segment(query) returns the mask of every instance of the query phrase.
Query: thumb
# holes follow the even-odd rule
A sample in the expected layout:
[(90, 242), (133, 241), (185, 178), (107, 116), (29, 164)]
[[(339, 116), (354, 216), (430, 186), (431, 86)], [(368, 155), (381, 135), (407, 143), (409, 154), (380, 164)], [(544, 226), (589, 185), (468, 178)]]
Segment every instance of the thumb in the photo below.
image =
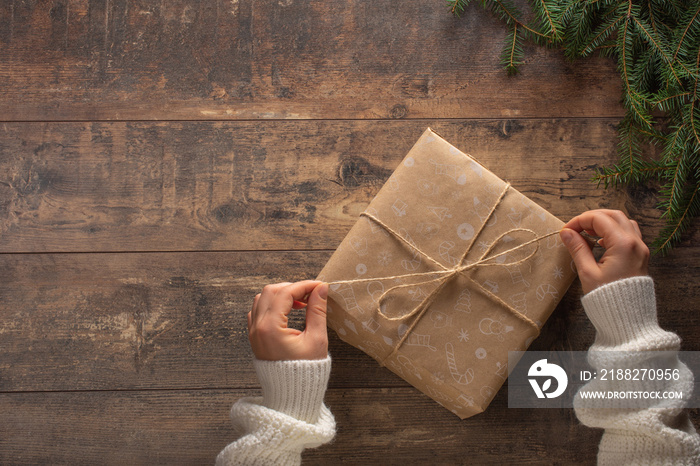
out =
[(326, 313), (327, 307), (328, 283), (322, 283), (315, 287), (309, 297), (307, 302), (306, 315), (306, 331), (314, 335), (326, 332)]
[(560, 236), (564, 244), (567, 248), (574, 261), (579, 274), (585, 271), (590, 271), (592, 268), (597, 267), (597, 263), (587, 242), (584, 237), (574, 230), (567, 228), (563, 228), (560, 232)]

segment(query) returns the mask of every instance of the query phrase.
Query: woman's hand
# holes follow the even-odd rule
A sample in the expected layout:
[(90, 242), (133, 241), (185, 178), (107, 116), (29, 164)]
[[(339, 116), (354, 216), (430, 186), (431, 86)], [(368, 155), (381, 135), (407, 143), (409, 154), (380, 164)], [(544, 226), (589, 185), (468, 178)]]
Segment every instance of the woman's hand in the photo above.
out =
[[(328, 284), (317, 281), (308, 280), (295, 283), (282, 283), (265, 286), (261, 294), (256, 295), (252, 309), (248, 314), (249, 339), (255, 357), (260, 360), (310, 360), (327, 358), (328, 342), (326, 324), (326, 312)], [(288, 315), (294, 307), (301, 307), (299, 302), (307, 298), (305, 331), (288, 328)]]
[[(621, 279), (648, 274), (649, 249), (643, 241), (639, 227), (636, 221), (628, 219), (624, 213), (620, 211), (599, 209), (585, 212), (569, 221), (560, 232), (561, 239), (567, 247), (576, 265), (579, 277), (585, 294), (602, 285)], [(591, 247), (587, 241), (579, 232), (583, 231), (601, 238), (598, 242), (606, 251), (598, 262), (594, 258)]]

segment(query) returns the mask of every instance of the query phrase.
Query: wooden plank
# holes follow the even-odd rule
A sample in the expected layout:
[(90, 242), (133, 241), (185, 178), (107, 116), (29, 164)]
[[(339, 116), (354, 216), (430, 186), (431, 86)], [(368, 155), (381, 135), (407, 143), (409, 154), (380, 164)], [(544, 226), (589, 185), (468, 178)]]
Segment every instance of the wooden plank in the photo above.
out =
[[(254, 296), (266, 283), (313, 278), (331, 254), (327, 252), (310, 253), (261, 253), (252, 253), (44, 255), (0, 255), (0, 262), (0, 337), (0, 391), (148, 388), (247, 387), (256, 385), (246, 328), (246, 316)], [(391, 381), (392, 377), (377, 368), (372, 372), (376, 383)], [(358, 351), (339, 351), (354, 360), (353, 367), (366, 358)], [(302, 324), (300, 314), (291, 321), (298, 326)]]
[[(253, 296), (267, 283), (314, 278), (330, 256), (330, 251), (284, 252), (102, 254), (5, 254), (0, 256), (0, 391), (139, 389), (247, 388), (257, 386), (246, 330), (246, 316)], [(700, 316), (685, 311), (700, 300), (700, 287), (695, 279), (700, 273), (700, 248), (688, 248), (672, 261), (652, 260), (652, 276), (656, 276), (661, 324), (681, 335), (686, 351), (700, 348)], [(580, 305), (581, 289), (577, 282), (569, 291), (530, 349), (537, 350), (586, 350), (593, 341), (594, 331)], [(334, 360), (331, 387), (349, 388), (407, 386), (406, 382), (379, 366), (372, 358), (340, 341), (331, 330), (329, 347)], [(299, 329), (303, 324), (302, 314), (294, 314), (290, 322)]]
[(133, 120), (368, 118), (394, 119), (409, 118), (621, 117), (621, 82), (612, 60), (599, 58), (570, 63), (557, 51), (526, 45), (526, 63), (517, 79), (508, 78), (498, 62), (506, 27), (474, 4), (461, 19), (453, 18), (442, 3), (407, 0), (398, 5), (390, 0), (331, 2), (260, 0), (171, 0), (165, 3), (142, 0), (58, 0), (50, 2), (3, 2), (0, 6), (0, 106), (0, 121), (95, 120)]
[[(331, 255), (327, 252), (236, 253), (0, 255), (0, 376), (0, 391), (248, 387), (257, 386), (247, 334), (246, 316), (254, 297), (267, 283), (314, 278)], [(355, 373), (361, 369), (366, 376), (359, 386), (407, 386), (405, 382), (376, 364), (370, 357), (342, 342), (332, 334), (330, 350), (338, 364), (334, 370), (334, 385), (357, 385)], [(303, 313), (291, 315), (291, 325), (303, 329)]]
[[(566, 219), (591, 208), (624, 206), (625, 193), (599, 189), (590, 181), (597, 166), (616, 162), (614, 120), (605, 119), (558, 120), (350, 121), (242, 122), (110, 123), (5, 123), (0, 128), (0, 252), (150, 251), (227, 250), (335, 249), (362, 211), (428, 125), (454, 144), (477, 158), (492, 171), (560, 218)], [(651, 208), (638, 212), (645, 230), (660, 227), (659, 212)]]
[[(256, 385), (246, 328), (246, 317), (252, 298), (266, 283), (313, 278), (330, 256), (330, 252), (197, 253), (0, 255), (0, 295), (3, 305), (0, 309), (2, 355), (0, 359), (0, 391), (63, 390), (157, 388), (185, 388), (250, 387)], [(405, 382), (379, 366), (368, 356), (344, 343), (332, 331), (330, 349), (335, 361), (332, 385), (337, 386), (406, 386)], [(292, 325), (303, 326), (301, 313), (292, 316)], [(359, 370), (367, 377), (358, 381), (355, 375)]]
[[(170, 391), (39, 393), (0, 394), (0, 410), (4, 422), (0, 423), (0, 461), (4, 464), (211, 464), (220, 450), (237, 437), (228, 419), (230, 405), (243, 395), (256, 395), (258, 391), (226, 390)], [(386, 389), (330, 389), (325, 400), (336, 417), (338, 428), (336, 439), (330, 444), (304, 453), (305, 464), (381, 464), (405, 462), (409, 464), (523, 464), (594, 464), (600, 432), (581, 425), (569, 409), (508, 409), (505, 389), (498, 395), (486, 412), (463, 421), (411, 388)]]

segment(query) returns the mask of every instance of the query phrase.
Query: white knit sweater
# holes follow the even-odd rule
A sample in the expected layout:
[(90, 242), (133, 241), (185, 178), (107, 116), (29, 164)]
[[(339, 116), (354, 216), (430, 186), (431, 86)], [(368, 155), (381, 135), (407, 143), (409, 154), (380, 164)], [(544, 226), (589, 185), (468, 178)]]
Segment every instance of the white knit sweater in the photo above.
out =
[[(264, 392), (262, 398), (242, 398), (231, 409), (231, 419), (245, 435), (226, 447), (217, 457), (217, 465), (243, 464), (247, 465), (300, 464), (302, 450), (329, 442), (335, 435), (335, 420), (323, 402), (331, 365), (329, 357), (319, 361), (255, 361), (255, 367)], [(578, 398), (575, 402), (576, 414), (584, 425), (606, 429), (599, 447), (598, 464), (630, 465), (667, 464), (681, 465), (700, 464), (700, 439), (681, 404), (646, 410), (605, 410), (589, 408)], [(582, 298), (585, 311), (597, 330), (596, 339), (590, 351), (611, 350), (657, 350), (678, 351), (681, 341), (675, 334), (664, 331), (658, 326), (653, 282), (650, 277), (636, 277), (618, 281), (598, 288)], [(680, 381), (686, 390), (692, 386), (692, 373), (678, 361), (678, 367), (684, 370)]]
[(330, 373), (331, 361), (329, 357), (322, 360), (296, 361), (265, 361), (255, 360), (254, 365), (262, 387), (263, 397), (245, 397), (233, 405), (230, 416), (234, 424), (244, 435), (220, 452), (216, 462), (217, 466), (230, 465), (293, 465), (301, 463), (301, 453), (303, 449), (316, 447), (332, 440), (335, 434), (335, 419), (323, 402)]
[[(657, 407), (646, 409), (603, 409), (589, 407), (597, 401), (587, 401), (577, 397), (574, 402), (575, 412), (581, 422), (590, 427), (604, 428), (598, 454), (598, 465), (700, 465), (700, 439), (684, 408), (686, 403), (682, 400), (665, 401)], [(654, 285), (651, 277), (633, 277), (601, 286), (581, 298), (586, 313), (596, 329), (596, 338), (589, 351), (589, 360), (597, 371), (603, 367), (625, 369), (626, 365), (634, 363), (625, 358), (623, 351), (652, 351), (677, 352), (680, 348), (680, 339), (676, 334), (662, 330), (658, 325)], [(680, 380), (669, 382), (665, 390), (683, 390), (684, 396), (692, 393), (693, 375), (674, 355), (673, 367), (668, 366), (666, 361), (663, 367), (680, 370)], [(596, 380), (585, 387), (595, 385), (595, 389), (606, 391), (612, 382)]]

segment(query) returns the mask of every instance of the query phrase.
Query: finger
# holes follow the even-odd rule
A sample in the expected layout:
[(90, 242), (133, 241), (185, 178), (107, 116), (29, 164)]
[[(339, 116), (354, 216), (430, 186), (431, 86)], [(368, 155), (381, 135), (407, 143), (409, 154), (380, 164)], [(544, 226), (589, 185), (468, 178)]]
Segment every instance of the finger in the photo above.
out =
[(562, 241), (569, 251), (574, 261), (579, 274), (585, 273), (589, 273), (598, 267), (588, 242), (576, 231), (568, 228), (563, 228), (560, 233)]
[(642, 235), (638, 222), (634, 220), (630, 220), (637, 234), (641, 239), (642, 237)]
[(310, 295), (317, 286), (323, 282), (316, 280), (306, 280), (298, 282), (289, 284), (284, 288), (283, 292), (291, 297), (290, 302), (295, 300), (299, 301), (304, 299), (308, 295)]
[(303, 299), (312, 292), (317, 285), (322, 282), (315, 280), (307, 280), (288, 284), (279, 290), (271, 304), (271, 310), (277, 315), (286, 316), (291, 312), (294, 307), (294, 302)]
[(252, 326), (252, 311), (248, 313), (247, 314), (247, 321), (248, 327), (249, 333)]
[(249, 323), (249, 329), (250, 327), (252, 322), (255, 320), (258, 313), (257, 308), (258, 310), (258, 304), (261, 296), (260, 292), (254, 297), (250, 312), (248, 313)]
[(614, 219), (604, 212), (599, 210), (585, 212), (574, 218), (567, 223), (563, 228), (573, 230), (577, 232), (585, 231), (591, 233), (595, 236), (601, 237), (606, 239), (606, 243), (611, 244), (611, 239), (620, 234), (621, 227)]
[(271, 325), (276, 326), (286, 327), (287, 323), (286, 316), (292, 311), (295, 300), (303, 299), (306, 295), (311, 293), (316, 286), (322, 282), (313, 280), (300, 281), (302, 282), (267, 285), (263, 291), (259, 304), (258, 321), (267, 320)]
[(264, 319), (267, 312), (279, 293), (292, 283), (288, 282), (281, 282), (283, 283), (269, 284), (264, 287), (259, 299), (254, 317), (257, 320)]
[(295, 309), (302, 309), (306, 307), (307, 305), (307, 303), (301, 301), (295, 300), (293, 300), (293, 303), (292, 308)]
[(598, 209), (595, 211), (603, 213), (607, 215), (615, 220), (620, 223), (624, 222), (629, 220), (625, 213), (619, 210), (611, 209)]
[(319, 336), (326, 333), (326, 318), (328, 287), (328, 283), (321, 283), (315, 287), (309, 297), (308, 304), (306, 311), (306, 331), (310, 335)]
[(615, 221), (616, 221), (621, 228), (630, 234), (636, 234), (636, 231), (634, 227), (633, 221), (627, 217), (625, 213), (619, 210), (605, 209), (597, 210), (607, 215)]

